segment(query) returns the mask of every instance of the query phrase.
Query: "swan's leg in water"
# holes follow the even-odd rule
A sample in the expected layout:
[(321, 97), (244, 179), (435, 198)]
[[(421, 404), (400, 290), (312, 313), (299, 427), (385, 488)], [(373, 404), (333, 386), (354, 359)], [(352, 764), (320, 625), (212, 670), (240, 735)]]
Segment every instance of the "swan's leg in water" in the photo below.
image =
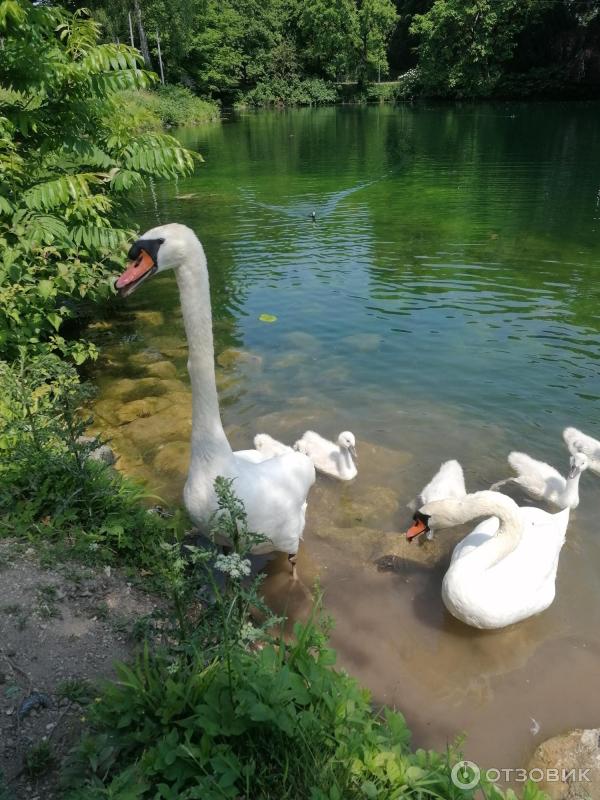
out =
[(292, 569), (292, 580), (297, 580), (297, 553), (288, 555), (288, 560), (291, 565)]

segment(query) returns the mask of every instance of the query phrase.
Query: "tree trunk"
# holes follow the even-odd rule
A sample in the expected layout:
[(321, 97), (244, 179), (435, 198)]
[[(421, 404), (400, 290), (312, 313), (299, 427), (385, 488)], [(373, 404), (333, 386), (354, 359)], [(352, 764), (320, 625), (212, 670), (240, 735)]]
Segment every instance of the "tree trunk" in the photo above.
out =
[(134, 9), (137, 22), (140, 42), (140, 51), (143, 57), (145, 65), (147, 69), (152, 69), (152, 64), (146, 34), (143, 26), (141, 10), (139, 0), (134, 0)]

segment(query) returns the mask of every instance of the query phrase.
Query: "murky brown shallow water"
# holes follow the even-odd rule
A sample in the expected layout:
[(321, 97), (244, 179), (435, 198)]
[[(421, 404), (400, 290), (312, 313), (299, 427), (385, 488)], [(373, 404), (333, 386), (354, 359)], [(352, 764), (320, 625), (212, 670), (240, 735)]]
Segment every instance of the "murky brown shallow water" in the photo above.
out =
[[(596, 106), (517, 106), (513, 107), (333, 109), (248, 116), (235, 123), (180, 134), (207, 158), (199, 174), (177, 186), (160, 183), (139, 219), (142, 230), (162, 221), (185, 221), (199, 232), (209, 256), (221, 410), (231, 443), (237, 450), (250, 447), (254, 434), (263, 430), (289, 443), (311, 427), (332, 438), (343, 429), (353, 430), (358, 438), (359, 476), (346, 485), (320, 477), (311, 494), (297, 586), (290, 583), (285, 558), (272, 561), (265, 590), (272, 604), (296, 617), (307, 613), (315, 579), (324, 587), (326, 609), (336, 620), (333, 638), (340, 664), (371, 689), (376, 700), (404, 711), (418, 745), (441, 747), (465, 730), (465, 754), (484, 765), (507, 769), (523, 766), (539, 741), (573, 727), (597, 727), (599, 718), (600, 592), (600, 480), (587, 473), (581, 480), (581, 505), (572, 516), (559, 567), (556, 601), (544, 614), (501, 632), (475, 632), (448, 616), (439, 592), (451, 549), (467, 530), (440, 532), (433, 543), (408, 545), (401, 535), (410, 517), (405, 506), (446, 458), (459, 458), (472, 491), (507, 476), (506, 454), (517, 447), (566, 469), (560, 429), (570, 423), (599, 436), (600, 292), (597, 242), (599, 145)], [(145, 285), (112, 319), (93, 328), (103, 352), (98, 371), (97, 425), (121, 454), (120, 466), (168, 502), (179, 502), (187, 468), (191, 412), (185, 340), (174, 277), (166, 274)], [(274, 324), (259, 322), (263, 312), (278, 316)], [(532, 717), (541, 726), (538, 736), (531, 734)], [(305, 218), (316, 207), (316, 225)]]

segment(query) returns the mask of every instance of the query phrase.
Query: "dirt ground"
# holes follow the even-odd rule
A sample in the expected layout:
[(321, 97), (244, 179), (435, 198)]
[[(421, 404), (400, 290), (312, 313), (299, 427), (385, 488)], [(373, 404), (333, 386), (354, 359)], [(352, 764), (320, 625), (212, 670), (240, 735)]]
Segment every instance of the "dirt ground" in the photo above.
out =
[(61, 794), (58, 785), (58, 765), (81, 734), (87, 704), (96, 695), (90, 682), (114, 675), (114, 662), (130, 658), (137, 649), (145, 618), (156, 608), (156, 599), (132, 587), (122, 574), (109, 568), (90, 568), (74, 564), (62, 564), (46, 568), (41, 566), (34, 550), (8, 540), (0, 541), (0, 777), (0, 796), (18, 800), (58, 800)]

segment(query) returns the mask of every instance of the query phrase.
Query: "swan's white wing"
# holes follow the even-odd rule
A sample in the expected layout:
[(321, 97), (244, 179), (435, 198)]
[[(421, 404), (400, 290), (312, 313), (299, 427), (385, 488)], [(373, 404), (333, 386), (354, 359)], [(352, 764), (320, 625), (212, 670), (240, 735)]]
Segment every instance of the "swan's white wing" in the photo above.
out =
[(300, 445), (301, 452), (305, 453), (313, 463), (316, 469), (326, 474), (336, 478), (341, 478), (340, 450), (339, 446), (321, 436), (317, 433), (313, 431), (306, 431), (301, 438), (294, 446), (295, 448)]
[(508, 459), (509, 463), (518, 476), (518, 482), (529, 493), (538, 497), (545, 497), (552, 493), (563, 491), (566, 485), (566, 481), (556, 469), (544, 462), (536, 460), (524, 453), (518, 452), (510, 452)]
[(438, 471), (431, 480), (421, 491), (417, 497), (407, 504), (409, 509), (415, 511), (427, 503), (437, 500), (441, 500), (453, 497), (458, 498), (466, 495), (466, 489), (463, 470), (459, 462), (455, 460), (451, 460), (443, 463)]
[(302, 436), (299, 441), (303, 442), (306, 448), (312, 452), (319, 455), (328, 454), (337, 446), (332, 442), (326, 439), (319, 434), (308, 429)]
[(270, 457), (282, 454), (286, 452), (291, 452), (292, 448), (291, 448), (267, 434), (263, 433), (259, 433), (254, 438), (254, 443), (255, 447), (259, 452), (263, 453), (265, 457)]
[(523, 522), (523, 533), (519, 545), (500, 562), (488, 571), (488, 578), (500, 583), (504, 582), (509, 592), (511, 584), (516, 590), (535, 592), (537, 587), (543, 588), (548, 581), (554, 582), (559, 556), (564, 542), (569, 519), (569, 508), (555, 514), (531, 507), (522, 507), (520, 510)]
[(600, 474), (600, 441), (597, 440), (572, 427), (568, 427), (563, 432), (563, 438), (570, 453), (573, 455), (579, 452), (584, 453), (590, 460), (590, 469), (597, 474)]
[(274, 549), (290, 553), (296, 553), (304, 529), (307, 495), (315, 480), (315, 471), (310, 459), (299, 453), (291, 452), (255, 463), (243, 458), (235, 458), (235, 468), (236, 472), (234, 489), (244, 503), (248, 518), (249, 528), (265, 535), (273, 543), (273, 547), (266, 545), (258, 550), (268, 551)]
[(259, 463), (271, 457), (254, 449), (250, 449), (246, 450), (236, 451), (235, 450), (234, 455), (236, 457), (252, 463)]
[(496, 534), (499, 526), (499, 521), (497, 517), (493, 516), (484, 520), (475, 527), (474, 530), (456, 545), (452, 554), (451, 561), (452, 562), (467, 555), (474, 550), (487, 541)]

